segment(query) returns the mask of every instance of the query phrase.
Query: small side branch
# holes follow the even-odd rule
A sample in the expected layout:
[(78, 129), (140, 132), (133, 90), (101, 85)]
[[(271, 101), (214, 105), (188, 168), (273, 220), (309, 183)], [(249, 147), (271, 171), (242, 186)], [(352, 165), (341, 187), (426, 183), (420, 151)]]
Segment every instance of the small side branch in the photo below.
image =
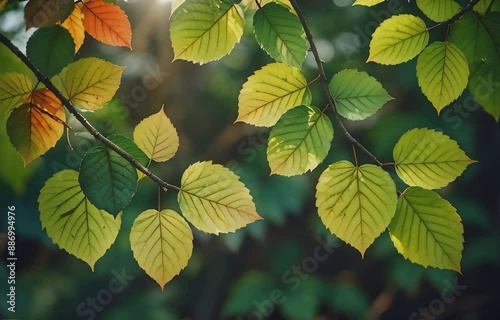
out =
[(99, 141), (100, 141), (110, 149), (116, 152), (130, 163), (137, 169), (142, 172), (161, 187), (171, 189), (181, 190), (176, 185), (172, 185), (164, 181), (138, 162), (134, 157), (105, 137), (95, 128), (91, 125), (83, 115), (77, 111), (76, 107), (58, 90), (50, 80), (50, 79), (40, 72), (36, 66), (29, 60), (27, 56), (18, 49), (10, 40), (0, 33), (0, 42), (3, 44), (12, 52), (34, 73), (38, 80), (46, 86), (62, 103), (70, 113), (74, 115), (77, 120)]
[(311, 32), (309, 28), (308, 24), (300, 8), (295, 0), (290, 1), (300, 20), (306, 34), (310, 47), (310, 49), (314, 56), (318, 69), (320, 79), (323, 85), (324, 91), (328, 100), (330, 106), (333, 111), (336, 122), (338, 123), (345, 136), (350, 143), (358, 148), (370, 158), (378, 165), (381, 166), (382, 164), (376, 157), (359, 142), (351, 135), (343, 123), (337, 110), (334, 99), (331, 95), (328, 85), (328, 79), (324, 70), (323, 63), (320, 57)]
[(472, 8), (481, 0), (473, 0), (459, 12), (456, 14), (451, 18), (445, 21), (439, 23), (435, 25), (428, 28), (426, 29), (429, 31), (440, 26), (445, 25), (451, 26), (451, 25), (468, 12), (472, 10)]

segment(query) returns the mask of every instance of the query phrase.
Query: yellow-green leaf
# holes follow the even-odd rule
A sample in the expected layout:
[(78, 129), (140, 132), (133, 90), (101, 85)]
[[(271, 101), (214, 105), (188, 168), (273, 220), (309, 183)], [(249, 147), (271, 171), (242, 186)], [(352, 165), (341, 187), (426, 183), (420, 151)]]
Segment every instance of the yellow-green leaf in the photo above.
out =
[(285, 6), (272, 2), (261, 7), (255, 14), (253, 19), (254, 33), (257, 41), (262, 49), (263, 49), (273, 58), (278, 62), (282, 62), (300, 69), (307, 53), (308, 47), (304, 30), (298, 17)]
[(242, 12), (239, 6), (234, 4), (232, 0), (193, 0), (184, 2), (172, 13), (170, 29), (171, 40), (174, 52), (174, 60), (181, 59), (201, 64), (220, 59), (221, 58), (232, 51), (233, 47), (239, 42), (243, 32), (244, 21)]
[(118, 66), (106, 61), (96, 58), (84, 58), (72, 63), (65, 68), (57, 75), (52, 78), (53, 82), (63, 95), (69, 99), (73, 104), (82, 109), (93, 111), (102, 107), (110, 101), (119, 87), (121, 81), (121, 77), (124, 67)]
[(346, 69), (333, 76), (329, 84), (329, 89), (336, 104), (338, 113), (349, 120), (361, 120), (370, 116), (376, 112), (388, 101), (392, 98), (383, 87), (375, 78), (370, 76), (365, 72), (361, 72), (355, 69)]
[(267, 157), (271, 170), (271, 174), (279, 174), (285, 176), (290, 176), (302, 174), (317, 167), (326, 157), (331, 146), (334, 132), (333, 127), (328, 117), (315, 107), (303, 106), (298, 106), (286, 112), (276, 124), (270, 134), (267, 152)]
[(238, 99), (238, 119), (235, 121), (240, 121), (259, 126), (273, 126), (286, 111), (298, 105), (309, 105), (313, 99), (305, 77), (298, 69), (281, 63), (270, 63), (254, 73), (243, 86)]
[(174, 211), (170, 210), (159, 211), (151, 209), (143, 212), (137, 217), (132, 226), (130, 236), (131, 248), (135, 258), (141, 268), (152, 278), (158, 283), (163, 290), (165, 284), (178, 274), (186, 267), (192, 254), (193, 246), (193, 237), (191, 229), (184, 219)]
[(375, 31), (370, 42), (370, 53), (367, 62), (372, 61), (386, 65), (393, 65), (402, 63), (412, 59), (416, 56), (427, 46), (429, 39), (429, 33), (424, 22), (421, 18), (407, 14), (395, 15), (381, 23), (381, 24)]
[(104, 254), (114, 242), (120, 228), (121, 220), (121, 213), (115, 218), (110, 214), (102, 210), (97, 209), (85, 196), (80, 188), (78, 180), (78, 172), (71, 170), (64, 170), (54, 175), (47, 180), (39, 195), (38, 201), (42, 228), (47, 230), (48, 235), (54, 243), (71, 254), (88, 263), (93, 271), (95, 263)]
[(469, 69), (466, 57), (456, 45), (448, 42), (442, 42), (436, 41), (423, 50), (417, 61), (416, 72), (419, 85), (425, 95), (433, 105), (438, 113), (445, 107), (459, 97), (467, 85), (469, 74)]
[(163, 162), (172, 158), (178, 150), (179, 144), (179, 139), (175, 128), (166, 115), (162, 106), (159, 112), (141, 121), (136, 127), (133, 134), (134, 141), (141, 150), (151, 159), (158, 162)]
[[(272, 2), (280, 4), (287, 7), (292, 13), (296, 14), (294, 9), (290, 1), (291, 0), (261, 0), (260, 3), (261, 7), (265, 6), (267, 4)], [(255, 4), (255, 0), (251, 2), (253, 2), (253, 4)]]
[(62, 105), (57, 105), (47, 104), (42, 108), (32, 103), (25, 103), (11, 112), (7, 122), (7, 132), (13, 145), (23, 159), (25, 166), (35, 159), (44, 154), (57, 143), (64, 131), (64, 125), (56, 119), (65, 121), (65, 114)]
[(352, 4), (353, 6), (358, 5), (370, 7), (378, 4), (384, 2), (384, 0), (357, 0)]
[(473, 11), (474, 11), (481, 14), (485, 14), (488, 9), (490, 6), (493, 0), (479, 0), (479, 2), (473, 7)]
[(32, 82), (30, 78), (23, 74), (15, 73), (9, 73), (0, 75), (0, 118), (7, 116), (11, 109), (15, 108), (22, 104), (24, 98), (28, 97), (31, 92), (33, 87)]
[(410, 186), (419, 186), (428, 189), (435, 189), (443, 187), (447, 185), (461, 175), (468, 165), (477, 161), (472, 160), (461, 150), (456, 142), (445, 135), (430, 129), (423, 128), (410, 130), (402, 136), (397, 143), (393, 151), (396, 168), (396, 172), (401, 179)]
[(395, 184), (387, 172), (379, 167), (369, 164), (358, 167), (347, 161), (339, 161), (329, 166), (320, 177), (316, 189), (316, 204), (320, 218), (325, 226), (333, 233), (341, 239), (356, 248), (363, 256), (366, 250), (374, 241), (388, 226), (395, 213), (397, 200)]
[(417, 5), (424, 14), (432, 20), (438, 22), (442, 22), (447, 20), (451, 18), (456, 14), (460, 12), (461, 7), (456, 1), (452, 0), (416, 0)]
[(389, 234), (398, 252), (411, 261), (423, 265), (424, 267), (431, 266), (442, 269), (450, 269), (460, 272), (460, 263), (462, 255), (464, 238), (463, 234), (464, 230), (460, 218), (455, 209), (449, 202), (443, 199), (436, 192), (416, 187), (410, 187), (400, 196), (397, 205), (396, 213), (389, 226)]
[(232, 232), (252, 222), (262, 219), (257, 213), (256, 209), (249, 191), (234, 173), (221, 165), (213, 164), (209, 161), (195, 163), (186, 169), (181, 180), (181, 189), (178, 195), (178, 201), (182, 212), (186, 219), (194, 225), (198, 229), (206, 232), (215, 234)]

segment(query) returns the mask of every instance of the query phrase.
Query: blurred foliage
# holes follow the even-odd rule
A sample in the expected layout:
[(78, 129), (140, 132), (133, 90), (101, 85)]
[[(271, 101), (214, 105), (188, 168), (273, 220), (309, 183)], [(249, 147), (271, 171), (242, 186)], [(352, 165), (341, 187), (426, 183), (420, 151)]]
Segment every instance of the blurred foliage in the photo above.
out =
[[(217, 62), (201, 66), (179, 61), (173, 63), (168, 33), (169, 4), (161, 0), (147, 4), (130, 0), (119, 3), (129, 16), (133, 30), (133, 51), (101, 45), (89, 37), (76, 57), (96, 56), (127, 67), (118, 95), (108, 106), (94, 113), (85, 114), (91, 122), (106, 135), (119, 134), (131, 136), (133, 127), (143, 118), (157, 112), (162, 104), (180, 135), (180, 152), (166, 165), (152, 165), (152, 170), (167, 181), (178, 182), (183, 171), (191, 162), (209, 160), (226, 165), (238, 174), (251, 191), (259, 213), (264, 219), (232, 234), (216, 237), (194, 230), (195, 250), (187, 269), (166, 286), (163, 292), (138, 266), (133, 258), (128, 237), (133, 220), (142, 211), (156, 207), (156, 186), (146, 178), (140, 181), (138, 194), (124, 213), (121, 231), (115, 244), (97, 264), (93, 274), (86, 264), (54, 246), (39, 223), (37, 196), (44, 182), (54, 173), (65, 168), (77, 169), (82, 156), (94, 142), (85, 134), (70, 134), (71, 146), (64, 138), (41, 159), (23, 169), (22, 161), (9, 144), (4, 131), (0, 132), (0, 184), (2, 216), (8, 205), (15, 205), (18, 261), (16, 285), (17, 317), (30, 319), (93, 319), (84, 310), (93, 310), (96, 319), (358, 319), (362, 318), (407, 319), (421, 308), (427, 308), (455, 283), (466, 286), (439, 314), (439, 319), (497, 319), (500, 294), (496, 282), (500, 265), (499, 164), (500, 158), (498, 124), (476, 105), (472, 105), (468, 90), (439, 116), (419, 90), (415, 74), (415, 60), (393, 67), (365, 64), (370, 36), (377, 25), (390, 14), (417, 13), (416, 3), (392, 0), (373, 8), (351, 7), (348, 0), (324, 0), (300, 1), (330, 76), (348, 67), (366, 71), (377, 78), (395, 99), (373, 116), (362, 122), (347, 122), (348, 129), (383, 161), (390, 161), (394, 144), (403, 133), (415, 127), (427, 127), (442, 131), (457, 141), (463, 150), (480, 163), (469, 168), (462, 178), (438, 192), (450, 200), (464, 221), (465, 243), (462, 264), (463, 275), (415, 265), (398, 255), (385, 231), (368, 250), (363, 260), (354, 249), (330, 236), (318, 217), (314, 204), (314, 184), (328, 164), (341, 159), (353, 160), (350, 146), (338, 130), (327, 160), (312, 173), (292, 178), (270, 176), (265, 153), (268, 131), (236, 123), (238, 93), (246, 78), (271, 60), (256, 44), (247, 20), (244, 39), (229, 56)], [(11, 2), (0, 16), (0, 31), (12, 37), (15, 43), (23, 49), (30, 34), (23, 31), (22, 8)], [(0, 45), (0, 72), (27, 72), (23, 64)], [(107, 300), (111, 281), (122, 272), (132, 278)], [(323, 262), (313, 257), (325, 241), (339, 243)], [(323, 106), (327, 103), (320, 85), (314, 85), (312, 105)], [(161, 205), (178, 210), (174, 192), (166, 192)], [(316, 73), (312, 57), (308, 54), (303, 71), (312, 80)], [(0, 264), (0, 293), (5, 297), (7, 268)], [(3, 301), (0, 307), (1, 318), (13, 318)], [(73, 119), (69, 123), (77, 133), (83, 131)], [(360, 162), (368, 163), (369, 159), (360, 154)], [(0, 230), (4, 232), (6, 223), (2, 217)], [(88, 304), (94, 298), (96, 309)], [(391, 168), (391, 177), (399, 180)]]

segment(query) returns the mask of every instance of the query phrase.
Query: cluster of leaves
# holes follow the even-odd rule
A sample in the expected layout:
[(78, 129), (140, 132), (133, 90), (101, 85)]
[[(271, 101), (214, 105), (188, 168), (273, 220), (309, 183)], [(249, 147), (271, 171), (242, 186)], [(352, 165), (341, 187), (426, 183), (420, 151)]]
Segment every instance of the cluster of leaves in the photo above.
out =
[[(83, 42), (84, 30), (103, 43), (130, 47), (131, 31), (127, 17), (117, 5), (97, 0), (76, 3), (55, 1), (51, 2), (32, 0), (25, 7), (26, 26), (40, 27), (28, 41), (27, 55), (72, 106), (85, 111), (93, 111), (104, 107), (115, 94), (120, 85), (123, 68), (98, 58), (85, 58), (72, 62), (74, 55)], [(96, 261), (101, 258), (114, 242), (120, 229), (122, 211), (132, 200), (137, 190), (138, 182), (145, 175), (126, 159), (103, 143), (98, 142), (82, 158), (79, 171), (63, 170), (52, 176), (41, 190), (38, 201), (42, 226), (53, 241), (63, 249), (88, 263), (93, 270)], [(183, 216), (200, 230), (213, 234), (232, 232), (260, 218), (248, 190), (235, 174), (223, 166), (207, 161), (196, 163), (188, 167), (182, 176), (178, 199)], [(53, 147), (63, 135), (66, 117), (62, 102), (49, 88), (40, 88), (40, 81), (34, 85), (30, 75), (11, 73), (0, 75), (0, 104), (7, 119), (7, 132), (11, 142), (27, 165)], [(133, 224), (130, 236), (131, 248), (140, 266), (162, 287), (186, 266), (194, 248), (192, 231), (184, 218), (173, 210), (157, 208), (140, 213)], [(159, 112), (141, 121), (134, 130), (133, 140), (121, 135), (111, 135), (106, 139), (129, 154), (140, 166), (147, 167), (152, 161), (165, 162), (174, 156), (180, 144), (176, 130), (162, 108)], [(50, 15), (53, 20), (41, 19)]]
[[(455, 0), (442, 0), (438, 1), (422, 0), (417, 0), (416, 4), (427, 17), (438, 24), (428, 28), (422, 18), (408, 14), (395, 15), (384, 21), (374, 32), (370, 45), (370, 54), (368, 60), (387, 65), (393, 65), (403, 63), (418, 56), (416, 70), (417, 79), (423, 93), (429, 100), (438, 112), (457, 99), (468, 86), (470, 92), (483, 108), (498, 121), (500, 117), (500, 108), (497, 103), (499, 94), (493, 85), (498, 82), (500, 67), (500, 5), (499, 1), (487, 0), (473, 1), (468, 6), (474, 5), (470, 12), (466, 12)], [(448, 29), (444, 41), (435, 41), (429, 44), (429, 32), (436, 27), (446, 25)], [(383, 2), (382, 0), (372, 1), (357, 0), (355, 4), (370, 6)]]
[[(347, 161), (334, 162), (322, 174), (317, 185), (316, 202), (320, 218), (330, 231), (360, 251), (361, 255), (387, 227), (395, 246), (401, 254), (415, 263), (459, 271), (463, 240), (463, 228), (460, 218), (453, 207), (432, 190), (442, 188), (458, 177), (472, 160), (448, 137), (436, 131), (424, 128), (411, 130), (401, 137), (394, 149), (394, 161), (397, 175), (410, 186), (398, 198), (394, 181), (382, 167), (368, 164), (360, 166)], [(299, 175), (316, 168), (326, 157), (330, 149), (334, 134), (333, 126), (325, 111), (312, 106), (312, 96), (308, 82), (300, 70), (309, 48), (305, 30), (292, 4), (288, 1), (257, 1), (258, 7), (253, 17), (253, 30), (257, 42), (276, 62), (264, 66), (247, 79), (239, 95), (239, 114), (237, 120), (258, 126), (272, 127), (267, 148), (267, 155), (272, 174), (287, 176)], [(202, 64), (228, 54), (240, 40), (245, 21), (240, 5), (229, 1), (195, 1), (181, 3), (173, 13), (171, 19), (171, 35), (175, 58)], [(367, 73), (347, 68), (329, 79), (328, 90), (335, 104), (335, 112), (352, 121), (363, 120), (377, 112), (391, 97), (379, 82)], [(421, 18), (406, 15), (392, 17), (383, 23), (373, 35), (369, 60), (387, 64), (396, 64), (410, 59), (424, 49), (428, 41), (428, 32)], [(430, 98), (433, 103), (448, 104), (458, 97), (463, 90), (455, 82), (466, 79), (469, 73), (449, 64), (448, 58), (454, 63), (457, 58), (445, 50), (458, 50), (454, 44), (442, 43), (440, 56), (431, 51), (427, 60), (421, 58), (418, 69), (429, 69), (432, 75), (419, 76), (421, 86), (439, 90)], [(446, 62), (440, 67), (436, 66), (435, 59)], [(468, 69), (464, 56), (464, 68)], [(217, 50), (211, 48), (217, 43)]]
[[(363, 120), (377, 112), (392, 98), (377, 79), (364, 72), (353, 69), (343, 70), (328, 80), (320, 73), (317, 79), (308, 82), (300, 69), (312, 44), (294, 0), (233, 1), (229, 0), (175, 0), (172, 5), (170, 33), (175, 58), (202, 64), (219, 59), (230, 53), (243, 35), (245, 14), (253, 15), (253, 28), (257, 44), (277, 62), (266, 65), (249, 77), (238, 97), (238, 120), (257, 126), (272, 127), (267, 148), (267, 156), (272, 174), (287, 176), (299, 175), (315, 169), (329, 153), (334, 134), (332, 122), (325, 113), (329, 106), (340, 125), (340, 116), (352, 121)], [(409, 131), (400, 138), (393, 150), (396, 173), (409, 187), (400, 193), (384, 165), (362, 164), (340, 161), (332, 164), (321, 174), (316, 189), (316, 204), (321, 219), (328, 230), (363, 253), (387, 227), (394, 245), (403, 256), (418, 264), (459, 271), (463, 242), (463, 225), (454, 207), (433, 190), (444, 187), (457, 178), (472, 161), (450, 137), (430, 129), (420, 128)], [(3, 114), (8, 115), (7, 132), (13, 145), (27, 164), (53, 147), (63, 135), (66, 117), (63, 106), (69, 104), (81, 110), (94, 111), (106, 105), (120, 86), (123, 68), (94, 57), (72, 61), (83, 42), (85, 31), (105, 44), (130, 47), (131, 31), (127, 17), (117, 5), (100, 0), (80, 1), (48, 1), (30, 0), (25, 8), (26, 27), (39, 27), (28, 42), (27, 55), (64, 97), (63, 102), (48, 88), (39, 88), (41, 79), (34, 86), (30, 74), (0, 74), (0, 104)], [(138, 179), (153, 175), (147, 168), (152, 161), (165, 162), (175, 155), (179, 142), (176, 131), (163, 109), (136, 125), (132, 139), (117, 134), (105, 138), (91, 131), (101, 143), (88, 151), (82, 160), (79, 172), (66, 170), (57, 173), (47, 181), (39, 196), (39, 206), (42, 225), (55, 243), (92, 267), (111, 245), (119, 232), (122, 212), (136, 194)], [(373, 35), (368, 60), (384, 64), (402, 63), (418, 55), (417, 74), (422, 91), (439, 111), (458, 97), (467, 85), (470, 69), (479, 76), (472, 77), (469, 85), (473, 94), (483, 89), (482, 79), (494, 64), (498, 68), (498, 20), (492, 10), (491, 1), (481, 1), (471, 14), (451, 5), (444, 11), (432, 1), (416, 1), (432, 20), (452, 22), (449, 40), (428, 45), (429, 29), (420, 18), (410, 15), (394, 16), (383, 22)], [(185, 219), (202, 231), (215, 234), (232, 232), (260, 218), (248, 190), (235, 174), (223, 166), (207, 161), (194, 163), (184, 171), (180, 187), (170, 186), (178, 191), (178, 202), (184, 218), (173, 210), (157, 208), (140, 213), (135, 221), (130, 235), (131, 247), (140, 266), (162, 287), (186, 266), (193, 249), (193, 235)], [(322, 111), (313, 105), (310, 84), (323, 80), (329, 103)], [(496, 93), (481, 97), (484, 108), (498, 118), (490, 108)], [(486, 51), (471, 50), (479, 40), (490, 45)], [(469, 36), (472, 24), (485, 32)], [(372, 5), (381, 1), (356, 1), (356, 4)], [(116, 149), (126, 151), (130, 160), (118, 153)]]

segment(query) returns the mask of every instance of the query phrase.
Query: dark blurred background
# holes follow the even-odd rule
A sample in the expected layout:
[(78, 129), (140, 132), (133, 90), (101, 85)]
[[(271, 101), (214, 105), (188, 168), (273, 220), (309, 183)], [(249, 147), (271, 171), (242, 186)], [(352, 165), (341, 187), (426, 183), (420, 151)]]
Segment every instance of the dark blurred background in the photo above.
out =
[[(93, 55), (126, 67), (120, 90), (109, 106), (85, 116), (106, 135), (117, 133), (131, 137), (134, 126), (142, 119), (157, 112), (163, 104), (167, 114), (179, 132), (180, 148), (176, 156), (166, 163), (152, 165), (152, 170), (167, 181), (178, 184), (183, 171), (194, 161), (209, 160), (231, 167), (250, 189), (259, 213), (264, 219), (234, 233), (217, 237), (194, 230), (194, 252), (187, 268), (165, 287), (164, 291), (140, 269), (133, 258), (128, 237), (133, 220), (143, 210), (156, 207), (156, 186), (147, 179), (140, 180), (138, 194), (124, 212), (121, 230), (115, 243), (97, 263), (93, 273), (88, 265), (58, 248), (40, 227), (37, 198), (44, 181), (63, 168), (78, 169), (79, 161), (90, 145), (85, 134), (70, 134), (72, 151), (65, 136), (45, 155), (24, 168), (20, 158), (10, 144), (5, 132), (5, 116), (0, 126), (0, 155), (1, 233), (6, 231), (7, 206), (16, 206), (17, 255), (16, 314), (7, 312), (7, 263), (0, 264), (1, 293), (0, 314), (2, 318), (29, 319), (253, 319), (327, 320), (340, 319), (498, 319), (500, 250), (499, 213), (499, 125), (473, 101), (468, 91), (438, 115), (419, 89), (415, 73), (416, 59), (398, 66), (383, 66), (366, 62), (370, 35), (381, 21), (393, 14), (410, 13), (421, 15), (413, 2), (392, 0), (372, 8), (350, 6), (352, 0), (325, 0), (299, 1), (310, 25), (329, 77), (345, 68), (357, 68), (375, 76), (395, 99), (375, 115), (362, 122), (345, 122), (351, 132), (383, 162), (392, 161), (392, 148), (403, 133), (418, 126), (437, 129), (452, 137), (469, 156), (480, 162), (470, 166), (460, 178), (438, 192), (457, 208), (465, 227), (465, 246), (462, 262), (462, 274), (415, 265), (398, 255), (385, 231), (362, 258), (356, 250), (330, 235), (319, 219), (314, 202), (315, 185), (321, 172), (330, 164), (341, 159), (353, 160), (351, 148), (336, 125), (335, 138), (328, 158), (314, 172), (291, 178), (271, 176), (266, 157), (268, 130), (234, 122), (237, 116), (237, 98), (242, 85), (253, 72), (272, 61), (256, 44), (251, 29), (252, 10), (246, 10), (246, 34), (229, 56), (204, 66), (174, 60), (169, 39), (170, 2), (158, 0), (146, 1), (131, 0), (119, 4), (129, 16), (133, 31), (133, 51), (100, 44), (87, 35), (84, 45), (74, 59)], [(0, 32), (9, 35), (22, 49), (32, 31), (25, 33), (22, 8), (10, 5), (0, 16)], [(26, 72), (21, 63), (0, 44), (0, 72)], [(162, 207), (179, 211), (175, 192), (169, 191), (162, 196)], [(321, 84), (312, 85), (314, 105), (322, 108), (326, 103)], [(310, 81), (318, 74), (310, 53), (302, 69)], [(431, 39), (444, 39), (444, 28), (433, 30)], [(389, 168), (401, 191), (406, 187)], [(83, 131), (73, 118), (68, 122), (78, 131)], [(110, 283), (122, 285), (111, 293)], [(369, 159), (359, 154), (360, 162), (369, 163)]]

